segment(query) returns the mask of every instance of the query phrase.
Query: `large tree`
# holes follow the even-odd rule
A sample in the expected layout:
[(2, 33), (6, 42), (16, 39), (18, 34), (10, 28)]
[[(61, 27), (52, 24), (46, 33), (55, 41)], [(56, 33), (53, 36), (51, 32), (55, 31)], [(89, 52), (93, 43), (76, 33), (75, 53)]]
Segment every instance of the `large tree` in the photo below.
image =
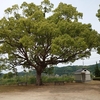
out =
[[(5, 10), (6, 16), (1, 19), (0, 22), (0, 38), (3, 43), (4, 44), (0, 45), (0, 50), (1, 54), (5, 54), (8, 56), (2, 58), (6, 65), (10, 66), (8, 65), (18, 66), (20, 65), (27, 68), (35, 68), (35, 69), (37, 73), (36, 82), (37, 85), (42, 85), (41, 74), (48, 65), (51, 65), (60, 63), (64, 63), (75, 62), (73, 61), (86, 57), (90, 57), (92, 48), (97, 48), (98, 34), (94, 29), (93, 31), (90, 24), (82, 24), (81, 22), (77, 22), (79, 18), (82, 18), (83, 14), (77, 11), (76, 7), (63, 3), (59, 3), (58, 7), (56, 9), (52, 11), (53, 6), (53, 5), (49, 0), (45, 0), (41, 3), (42, 4), (38, 6), (33, 3), (29, 3), (23, 2), (21, 6), (15, 5)], [(53, 15), (47, 17), (45, 14), (50, 12), (51, 10)]]

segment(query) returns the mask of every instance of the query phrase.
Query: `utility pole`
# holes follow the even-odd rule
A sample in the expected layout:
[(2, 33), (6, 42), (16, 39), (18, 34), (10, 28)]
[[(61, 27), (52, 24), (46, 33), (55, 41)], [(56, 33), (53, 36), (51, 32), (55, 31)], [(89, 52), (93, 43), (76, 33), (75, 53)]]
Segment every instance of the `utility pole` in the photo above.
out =
[(83, 63), (83, 69), (84, 67), (84, 59), (82, 63)]

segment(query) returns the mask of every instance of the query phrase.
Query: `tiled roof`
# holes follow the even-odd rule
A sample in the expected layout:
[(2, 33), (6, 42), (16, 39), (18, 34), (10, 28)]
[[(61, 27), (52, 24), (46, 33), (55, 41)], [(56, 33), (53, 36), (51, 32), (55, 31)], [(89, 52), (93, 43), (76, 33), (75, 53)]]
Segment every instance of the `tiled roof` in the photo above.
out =
[(77, 72), (82, 72), (84, 70), (88, 70), (86, 68), (82, 68), (76, 71)]
[(89, 72), (86, 68), (82, 68), (73, 73), (76, 74), (80, 74), (85, 73), (86, 74), (90, 74), (90, 70)]

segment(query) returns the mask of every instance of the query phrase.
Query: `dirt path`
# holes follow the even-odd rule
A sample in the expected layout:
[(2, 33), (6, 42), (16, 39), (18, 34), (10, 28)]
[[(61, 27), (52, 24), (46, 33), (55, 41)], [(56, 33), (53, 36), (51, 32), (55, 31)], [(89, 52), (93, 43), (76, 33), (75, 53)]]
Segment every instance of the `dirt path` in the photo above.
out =
[[(51, 84), (39, 87), (34, 86), (30, 86), (24, 87), (26, 86), (21, 87), (23, 86), (17, 87), (18, 86), (3, 87), (5, 91), (2, 91), (0, 93), (0, 100), (100, 100), (100, 82), (92, 82), (88, 83), (84, 83), (86, 84), (78, 83), (68, 83), (64, 85), (52, 85), (54, 84), (50, 85)], [(0, 88), (2, 90), (1, 87)]]

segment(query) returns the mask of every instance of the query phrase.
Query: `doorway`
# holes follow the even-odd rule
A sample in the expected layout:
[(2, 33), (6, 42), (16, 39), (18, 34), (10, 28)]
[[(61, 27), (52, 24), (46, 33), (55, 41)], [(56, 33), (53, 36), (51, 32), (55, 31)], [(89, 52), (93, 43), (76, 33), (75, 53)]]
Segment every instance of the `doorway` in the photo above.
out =
[(85, 82), (86, 76), (85, 78), (85, 73), (82, 73), (82, 82)]

